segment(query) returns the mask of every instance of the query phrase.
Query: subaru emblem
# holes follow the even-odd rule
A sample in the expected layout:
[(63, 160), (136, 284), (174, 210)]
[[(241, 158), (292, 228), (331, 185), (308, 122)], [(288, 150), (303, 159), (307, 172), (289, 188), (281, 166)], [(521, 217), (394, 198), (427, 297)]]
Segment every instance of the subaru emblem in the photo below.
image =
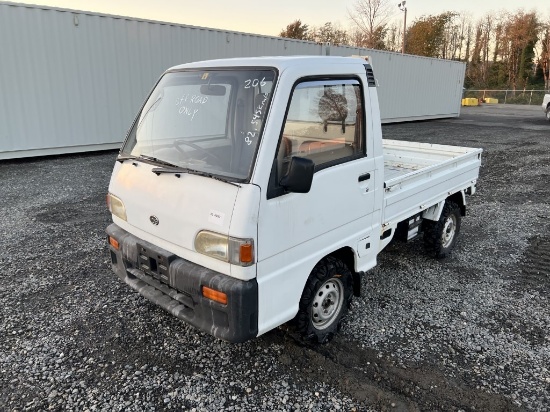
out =
[(159, 220), (156, 216), (152, 215), (151, 215), (149, 219), (150, 219), (150, 222), (154, 225), (159, 225)]

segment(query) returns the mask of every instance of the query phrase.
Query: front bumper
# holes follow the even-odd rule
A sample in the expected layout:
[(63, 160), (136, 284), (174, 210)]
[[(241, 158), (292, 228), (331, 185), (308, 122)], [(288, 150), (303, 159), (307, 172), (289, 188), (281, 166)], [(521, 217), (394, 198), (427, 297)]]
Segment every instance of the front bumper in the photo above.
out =
[[(112, 268), (118, 277), (147, 299), (160, 306), (175, 316), (200, 329), (218, 338), (235, 343), (242, 342), (257, 336), (258, 332), (258, 286), (256, 280), (244, 281), (213, 271), (184, 259), (132, 235), (115, 224), (111, 224), (106, 230), (107, 235), (115, 239), (119, 245), (118, 249), (109, 244)], [(224, 293), (228, 296), (226, 305), (203, 297), (202, 292), (203, 285)]]

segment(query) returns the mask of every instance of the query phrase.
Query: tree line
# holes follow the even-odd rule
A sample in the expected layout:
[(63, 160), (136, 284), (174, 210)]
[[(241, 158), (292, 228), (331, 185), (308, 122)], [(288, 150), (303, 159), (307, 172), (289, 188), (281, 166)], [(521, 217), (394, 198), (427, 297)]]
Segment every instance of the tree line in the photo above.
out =
[[(469, 88), (514, 89), (512, 90), (539, 88), (550, 89), (550, 19), (544, 20), (540, 14), (535, 11), (527, 12), (520, 9), (514, 12), (499, 12), (489, 13), (476, 20), (469, 14), (451, 11), (435, 15), (424, 15), (407, 24), (405, 36), (405, 53), (429, 57), (462, 61), (467, 63), (465, 86)], [(402, 50), (403, 32), (402, 20), (392, 20), (395, 16), (395, 4), (389, 0), (357, 0), (348, 12), (350, 27), (347, 31), (337, 24), (328, 22), (321, 26), (310, 26), (297, 19), (280, 32), (279, 36), (304, 40), (399, 52)]]

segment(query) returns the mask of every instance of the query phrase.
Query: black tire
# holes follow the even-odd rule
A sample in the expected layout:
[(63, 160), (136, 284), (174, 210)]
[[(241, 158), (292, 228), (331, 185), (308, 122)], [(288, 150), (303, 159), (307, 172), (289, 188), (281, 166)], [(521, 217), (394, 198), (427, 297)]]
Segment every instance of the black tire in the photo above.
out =
[(331, 340), (340, 327), (342, 320), (347, 312), (353, 296), (353, 283), (352, 275), (348, 267), (341, 261), (332, 257), (327, 257), (318, 263), (312, 271), (305, 286), (299, 305), (299, 310), (295, 320), (295, 325), (298, 333), (306, 340), (321, 343), (325, 343)]
[(424, 243), (426, 251), (430, 256), (440, 259), (449, 256), (457, 241), (460, 230), (461, 222), (461, 211), (459, 206), (455, 203), (451, 201), (446, 201), (440, 218), (437, 222), (426, 220), (423, 221)]
[(546, 110), (546, 120), (550, 122), (550, 104), (548, 104)]

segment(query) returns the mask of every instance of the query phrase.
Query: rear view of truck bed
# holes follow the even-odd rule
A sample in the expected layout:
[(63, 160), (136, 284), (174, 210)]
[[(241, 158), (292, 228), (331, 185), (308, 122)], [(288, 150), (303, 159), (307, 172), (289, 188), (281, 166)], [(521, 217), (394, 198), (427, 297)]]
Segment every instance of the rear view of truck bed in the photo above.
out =
[(481, 159), (481, 149), (383, 139), (384, 171), (385, 177), (384, 184), (385, 196), (384, 200), (383, 223), (395, 223), (407, 218), (443, 200), (453, 193), (469, 188), (473, 191), (478, 176)]

